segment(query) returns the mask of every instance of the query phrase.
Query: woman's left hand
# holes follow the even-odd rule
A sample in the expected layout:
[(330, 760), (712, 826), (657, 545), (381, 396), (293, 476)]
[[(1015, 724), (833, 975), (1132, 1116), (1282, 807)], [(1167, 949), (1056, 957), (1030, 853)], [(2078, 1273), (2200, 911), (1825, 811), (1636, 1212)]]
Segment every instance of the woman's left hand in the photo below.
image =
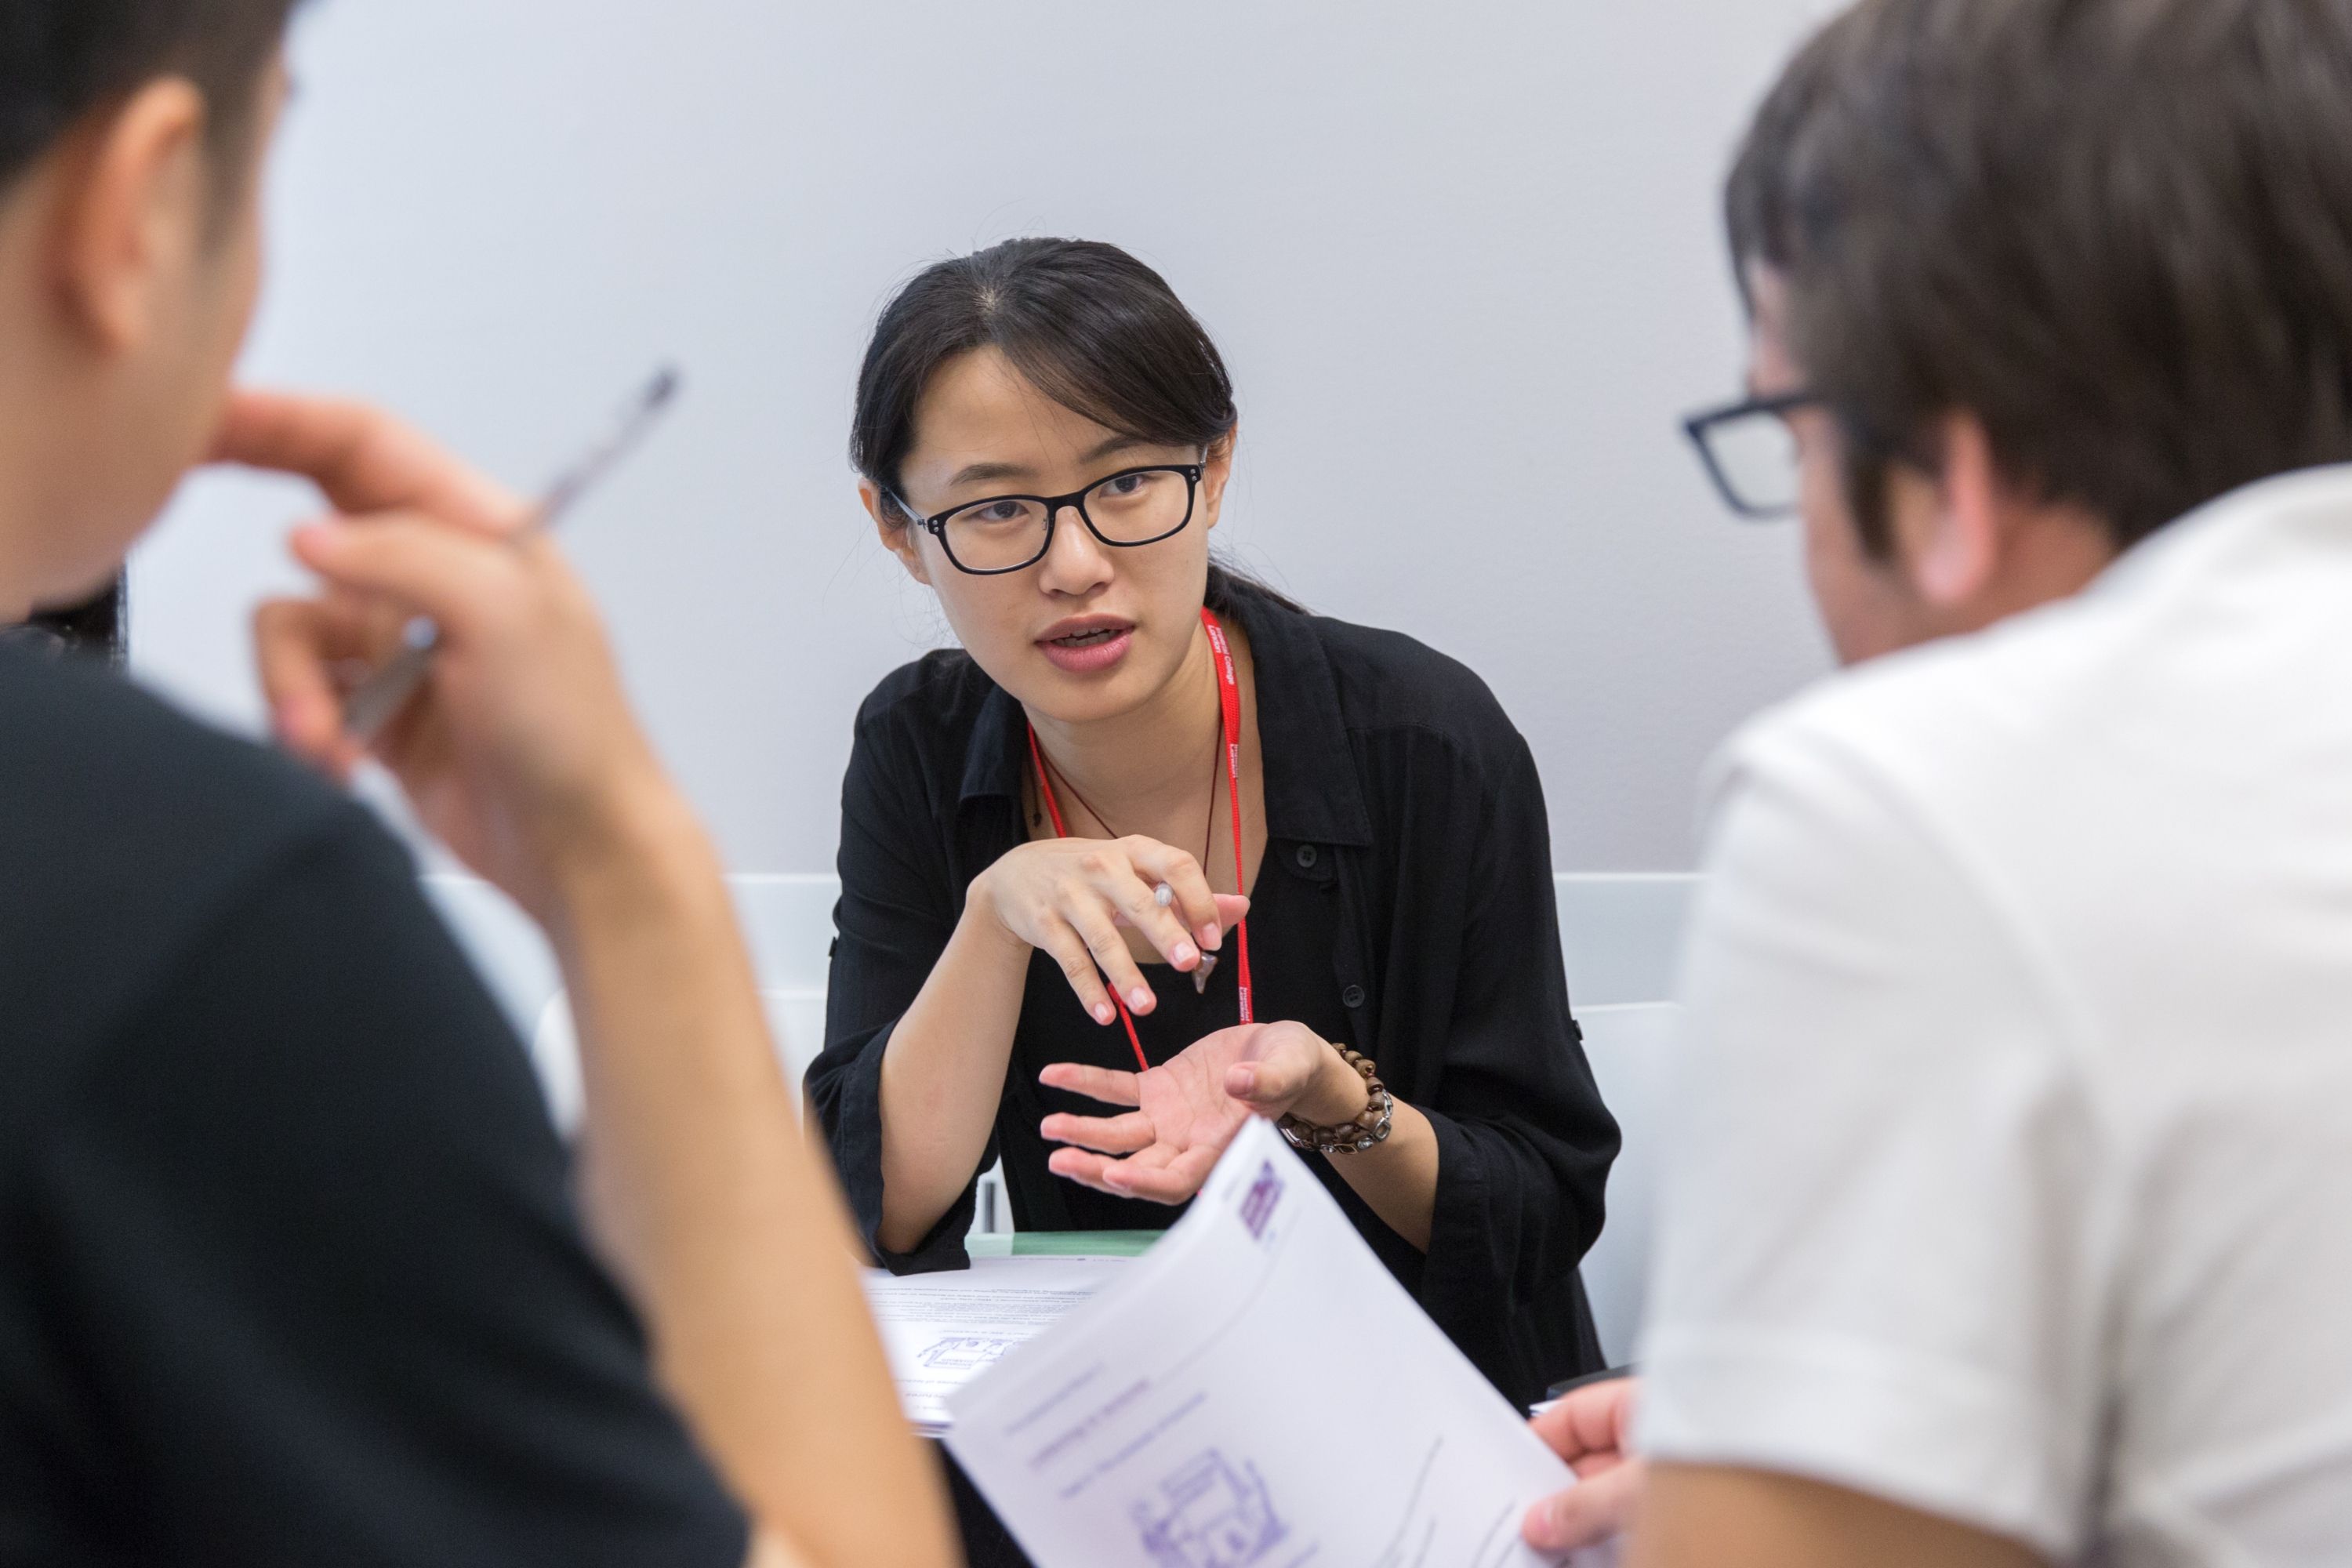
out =
[(1301, 1024), (1244, 1025), (1207, 1036), (1166, 1063), (1142, 1074), (1069, 1064), (1048, 1067), (1041, 1076), (1043, 1084), (1133, 1110), (1123, 1115), (1098, 1118), (1057, 1113), (1044, 1120), (1040, 1132), (1050, 1142), (1065, 1144), (1048, 1162), (1054, 1173), (1108, 1194), (1177, 1205), (1194, 1196), (1232, 1140), (1252, 1114), (1274, 1120), (1293, 1112), (1318, 1124), (1336, 1125), (1360, 1114), (1370, 1100), (1364, 1081), (1334, 1047)]

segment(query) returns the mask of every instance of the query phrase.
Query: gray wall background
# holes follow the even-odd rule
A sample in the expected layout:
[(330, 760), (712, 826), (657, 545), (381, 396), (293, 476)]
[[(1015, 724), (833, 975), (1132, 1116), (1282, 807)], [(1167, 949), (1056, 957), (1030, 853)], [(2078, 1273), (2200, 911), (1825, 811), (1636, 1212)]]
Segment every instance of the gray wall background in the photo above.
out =
[[(889, 290), (925, 260), (1020, 233), (1111, 239), (1157, 265), (1216, 333), (1239, 378), (1245, 426), (1223, 543), (1247, 565), (1328, 613), (1410, 631), (1482, 671), (1532, 742), (1549, 789), (1560, 869), (1671, 869), (1691, 864), (1695, 780), (1708, 752), (1742, 719), (1824, 668), (1792, 532), (1730, 521), (1679, 441), (1675, 416), (1737, 389), (1742, 342), (1715, 216), (1719, 178), (1755, 97), (1828, 0), (1196, 0), (1172, 6), (1106, 0), (322, 0), (297, 35), (299, 90), (273, 179), (275, 268), (247, 368), (267, 382), (360, 392), (398, 407), (516, 485), (540, 485), (657, 361), (683, 363), (690, 395), (655, 447), (575, 519), (569, 545), (610, 612), (629, 676), (660, 743), (744, 872), (828, 869), (854, 709), (887, 669), (946, 639), (944, 623), (871, 538), (843, 455), (848, 404), (866, 330)], [(134, 565), (135, 658), (146, 677), (216, 718), (257, 725), (243, 624), (262, 593), (293, 584), (279, 541), (312, 504), (298, 488), (211, 476), (194, 482)]]

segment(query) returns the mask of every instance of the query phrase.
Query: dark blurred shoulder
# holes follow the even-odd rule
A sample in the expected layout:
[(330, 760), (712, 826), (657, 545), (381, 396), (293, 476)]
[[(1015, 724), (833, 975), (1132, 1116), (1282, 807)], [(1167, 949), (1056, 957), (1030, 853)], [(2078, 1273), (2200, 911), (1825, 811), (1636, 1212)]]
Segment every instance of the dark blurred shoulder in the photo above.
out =
[(0, 650), (0, 1009), (16, 1043), (88, 1037), (138, 1003), (163, 970), (285, 856), (337, 832), (383, 837), (372, 816), (333, 787), (278, 753), (204, 725), (101, 666)]

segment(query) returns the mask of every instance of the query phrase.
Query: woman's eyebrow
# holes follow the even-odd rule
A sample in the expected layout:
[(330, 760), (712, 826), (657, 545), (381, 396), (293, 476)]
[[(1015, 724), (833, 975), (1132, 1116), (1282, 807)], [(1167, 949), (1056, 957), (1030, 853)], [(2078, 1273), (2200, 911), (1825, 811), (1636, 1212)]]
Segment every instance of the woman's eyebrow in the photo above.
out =
[(1086, 453), (1082, 460), (1090, 463), (1124, 452), (1158, 444), (1140, 437), (1129, 435), (1114, 435)]
[[(960, 488), (968, 484), (1005, 480), (1021, 481), (1032, 479), (1036, 471), (1024, 464), (1000, 462), (977, 462), (960, 468), (949, 480), (950, 488)], [(1089, 465), (1124, 452), (1156, 445), (1144, 437), (1129, 435), (1115, 435), (1080, 455), (1079, 462)]]
[(948, 482), (951, 489), (968, 484), (987, 481), (1026, 479), (1034, 471), (1023, 465), (1000, 462), (982, 462), (969, 465), (956, 472)]

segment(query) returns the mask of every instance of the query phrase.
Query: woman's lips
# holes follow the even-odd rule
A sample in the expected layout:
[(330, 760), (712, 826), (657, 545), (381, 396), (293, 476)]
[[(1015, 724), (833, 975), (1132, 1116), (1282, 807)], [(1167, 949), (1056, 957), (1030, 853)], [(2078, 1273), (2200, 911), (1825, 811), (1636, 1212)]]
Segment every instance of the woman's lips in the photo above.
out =
[(1119, 625), (1105, 625), (1071, 630), (1055, 637), (1038, 640), (1037, 646), (1049, 661), (1066, 673), (1084, 675), (1099, 673), (1118, 665), (1133, 643), (1133, 626)]

